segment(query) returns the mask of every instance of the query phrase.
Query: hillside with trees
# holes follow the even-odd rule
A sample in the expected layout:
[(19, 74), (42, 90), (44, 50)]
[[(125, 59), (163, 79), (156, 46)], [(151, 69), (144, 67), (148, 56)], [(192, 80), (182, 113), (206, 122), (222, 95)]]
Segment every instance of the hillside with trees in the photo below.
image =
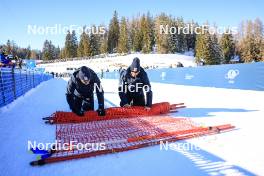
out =
[(9, 54), (16, 55), (21, 58), (27, 58), (47, 60), (64, 59), (72, 58), (76, 59), (85, 57), (89, 58), (96, 55), (103, 54), (108, 54), (115, 53), (126, 54), (138, 52), (145, 53), (158, 53), (162, 54), (173, 53), (183, 53), (187, 51), (194, 51), (196, 62), (207, 65), (220, 64), (227, 64), (236, 56), (240, 57), (240, 62), (253, 62), (264, 61), (264, 45), (263, 24), (260, 19), (243, 21), (238, 28), (238, 33), (234, 35), (228, 27), (223, 34), (212, 34), (208, 32), (200, 33), (185, 33), (181, 31), (173, 31), (173, 29), (182, 29), (188, 26), (193, 28), (201, 26), (204, 24), (199, 24), (193, 20), (189, 21), (185, 21), (182, 17), (175, 17), (162, 13), (154, 17), (149, 13), (138, 15), (131, 18), (125, 17), (119, 17), (117, 12), (115, 11), (109, 23), (108, 27), (102, 25), (98, 26), (93, 25), (92, 28), (97, 29), (103, 26), (105, 29), (104, 34), (89, 32), (84, 32), (77, 36), (76, 31), (68, 31), (65, 37), (64, 47), (60, 48), (59, 46), (54, 46), (50, 40), (45, 40), (41, 51), (37, 50), (31, 50), (30, 45), (26, 48), (21, 48), (16, 45), (14, 41), (8, 40), (6, 44), (0, 46), (2, 50)]

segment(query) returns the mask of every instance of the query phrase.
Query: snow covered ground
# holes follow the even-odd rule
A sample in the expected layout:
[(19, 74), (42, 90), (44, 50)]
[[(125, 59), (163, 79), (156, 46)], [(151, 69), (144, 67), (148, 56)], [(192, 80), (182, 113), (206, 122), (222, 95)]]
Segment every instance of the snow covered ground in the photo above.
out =
[[(41, 118), (49, 115), (57, 110), (69, 111), (65, 96), (66, 81), (62, 79), (53, 79), (39, 85), (39, 86), (9, 105), (0, 110), (0, 136), (2, 144), (0, 146), (0, 157), (1, 161), (0, 168), (1, 175), (83, 175), (189, 175), (264, 175), (264, 143), (262, 139), (264, 133), (263, 124), (264, 106), (263, 102), (264, 96), (264, 92), (258, 91), (226, 89), (177, 85), (157, 83), (152, 83), (154, 95), (154, 102), (167, 101), (174, 103), (183, 102), (187, 105), (187, 108), (181, 110), (177, 113), (171, 114), (174, 118), (181, 117), (186, 117), (206, 125), (231, 123), (237, 127), (236, 130), (229, 132), (212, 136), (203, 137), (175, 143), (176, 144), (193, 144), (201, 148), (198, 150), (182, 150), (172, 145), (168, 151), (164, 150), (160, 150), (160, 146), (156, 146), (125, 152), (63, 162), (37, 167), (30, 167), (29, 162), (36, 159), (36, 156), (27, 152), (27, 148), (28, 140), (40, 142), (53, 142), (55, 138), (55, 126), (44, 124)], [(116, 92), (117, 86), (117, 80), (106, 79), (102, 81), (105, 92), (106, 106), (118, 106), (119, 102), (119, 98)]]
[(191, 52), (188, 53), (184, 53), (187, 55), (181, 54), (131, 54), (124, 56), (118, 56), (102, 58), (92, 59), (87, 60), (71, 61), (54, 63), (44, 64), (39, 64), (38, 67), (46, 68), (45, 69), (46, 72), (50, 72), (61, 73), (68, 72), (70, 71), (66, 69), (68, 68), (78, 68), (84, 65), (85, 65), (91, 68), (97, 72), (101, 72), (101, 69), (106, 70), (111, 70), (109, 71), (117, 70), (121, 67), (126, 67), (130, 65), (134, 57), (136, 57), (140, 58), (141, 62), (141, 66), (146, 67), (152, 67), (167, 68), (171, 66), (176, 68), (177, 63), (180, 62), (186, 67), (192, 66), (196, 66), (194, 59)]

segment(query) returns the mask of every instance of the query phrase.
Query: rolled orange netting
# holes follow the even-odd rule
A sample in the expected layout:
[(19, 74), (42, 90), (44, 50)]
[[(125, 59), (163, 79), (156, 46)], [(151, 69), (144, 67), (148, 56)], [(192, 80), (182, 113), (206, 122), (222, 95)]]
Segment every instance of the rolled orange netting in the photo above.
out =
[(140, 116), (148, 116), (164, 114), (174, 111), (178, 108), (186, 107), (182, 105), (184, 104), (183, 103), (175, 104), (171, 104), (167, 102), (160, 102), (162, 103), (157, 103), (153, 104), (151, 108), (148, 110), (141, 106), (121, 107), (111, 107), (106, 109), (106, 115), (104, 116), (98, 116), (98, 113), (95, 111), (89, 111), (85, 112), (84, 116), (79, 116), (71, 112), (68, 112), (58, 111), (54, 113), (47, 119), (47, 123), (55, 124), (64, 123), (77, 123), (93, 121), (107, 120), (119, 118), (126, 118)]

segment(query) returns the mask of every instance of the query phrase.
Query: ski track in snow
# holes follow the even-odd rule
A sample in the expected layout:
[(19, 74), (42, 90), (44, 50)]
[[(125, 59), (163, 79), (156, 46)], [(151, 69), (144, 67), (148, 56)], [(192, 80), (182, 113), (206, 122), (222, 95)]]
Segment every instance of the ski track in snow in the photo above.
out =
[[(0, 109), (0, 135), (2, 143), (0, 147), (0, 151), (1, 165), (0, 164), (1, 175), (105, 175), (207, 175), (264, 175), (264, 159), (260, 156), (264, 156), (264, 143), (262, 143), (264, 106), (260, 100), (264, 100), (264, 93), (259, 91), (239, 90), (189, 86), (185, 86), (168, 84), (152, 83), (152, 87), (154, 94), (153, 102), (168, 101), (172, 103), (178, 103), (183, 102), (188, 106), (171, 115), (175, 117), (186, 117), (191, 118), (197, 122), (205, 125), (209, 125), (231, 123), (237, 127), (237, 130), (217, 135), (204, 137), (178, 142), (175, 144), (194, 144), (202, 149), (198, 150), (185, 151), (172, 145), (168, 151), (164, 150), (160, 151), (160, 146), (155, 146), (131, 151), (57, 163), (45, 165), (40, 167), (30, 167), (29, 162), (36, 159), (36, 155), (30, 154), (27, 150), (28, 140), (39, 142), (53, 142), (55, 139), (55, 125), (48, 125), (44, 124), (41, 118), (48, 116), (57, 110), (70, 111), (65, 98), (66, 80), (62, 79), (52, 79), (41, 84), (24, 95), (9, 105)], [(119, 98), (117, 92), (118, 80), (102, 80), (105, 93), (105, 100), (106, 107), (119, 106)], [(95, 102), (95, 110), (97, 107), (97, 102)]]

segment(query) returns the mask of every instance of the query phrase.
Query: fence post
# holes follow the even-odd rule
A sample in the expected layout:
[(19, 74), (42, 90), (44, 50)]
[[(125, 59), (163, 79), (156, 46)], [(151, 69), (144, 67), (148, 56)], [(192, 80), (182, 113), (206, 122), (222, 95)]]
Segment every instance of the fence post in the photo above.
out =
[(0, 67), (0, 86), (2, 94), (4, 105), (6, 103), (5, 99), (3, 85), (2, 74), (2, 70)]
[(34, 70), (32, 74), (33, 80), (33, 89), (35, 86), (35, 81)]
[(19, 78), (21, 87), (21, 91), (20, 96), (23, 94), (23, 90), (22, 81), (22, 70), (21, 72), (22, 69), (20, 67), (19, 72)]
[(25, 87), (25, 91), (24, 94), (27, 90), (27, 73), (25, 69), (25, 79), (26, 77), (25, 81), (26, 81)]
[(14, 70), (15, 70), (13, 67), (11, 71), (13, 83), (13, 89), (14, 99), (16, 99), (17, 98), (16, 93), (16, 87), (15, 74)]

